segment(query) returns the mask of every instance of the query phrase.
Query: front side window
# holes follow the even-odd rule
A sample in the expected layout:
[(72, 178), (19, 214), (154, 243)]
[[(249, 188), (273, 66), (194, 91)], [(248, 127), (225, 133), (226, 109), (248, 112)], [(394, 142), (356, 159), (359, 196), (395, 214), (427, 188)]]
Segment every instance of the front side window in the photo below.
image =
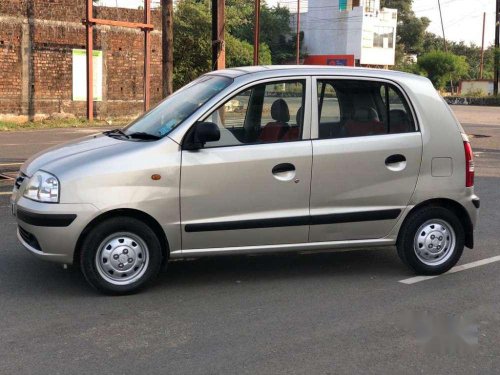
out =
[(347, 80), (318, 80), (318, 133), (320, 139), (367, 136), (403, 133), (415, 131), (415, 125), (408, 105), (403, 95), (395, 86), (382, 82)]
[(155, 107), (138, 118), (124, 129), (124, 133), (128, 136), (132, 136), (136, 134), (148, 135), (153, 138), (161, 138), (169, 133), (209, 100), (231, 84), (233, 80), (227, 77), (212, 75), (204, 75), (174, 93), (161, 102)]
[(300, 140), (302, 136), (303, 120), (303, 107), (305, 91), (305, 81), (300, 79), (295, 81), (282, 81), (259, 84), (235, 95), (221, 106), (204, 118), (203, 121), (215, 123), (219, 128), (221, 135), (218, 141), (205, 143), (205, 148), (263, 143), (287, 142)]

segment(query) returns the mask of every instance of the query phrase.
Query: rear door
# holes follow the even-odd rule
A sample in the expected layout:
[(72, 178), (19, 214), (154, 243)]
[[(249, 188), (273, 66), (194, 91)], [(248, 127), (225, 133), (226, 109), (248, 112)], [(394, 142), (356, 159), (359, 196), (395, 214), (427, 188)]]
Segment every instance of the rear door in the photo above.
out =
[(420, 167), (422, 147), (421, 136), (417, 129), (414, 115), (403, 92), (393, 83), (363, 79), (316, 78), (313, 83), (313, 116), (312, 123), (313, 163), (311, 189), (311, 221), (310, 242), (345, 240), (375, 239), (387, 236), (408, 203), (415, 188)]
[(219, 141), (207, 143), (204, 148), (194, 151), (182, 150), (181, 191), (182, 250), (206, 248), (220, 248), (304, 243), (308, 241), (312, 148), (310, 137), (311, 77), (299, 77), (269, 80), (249, 85), (203, 119), (218, 124), (222, 136)]

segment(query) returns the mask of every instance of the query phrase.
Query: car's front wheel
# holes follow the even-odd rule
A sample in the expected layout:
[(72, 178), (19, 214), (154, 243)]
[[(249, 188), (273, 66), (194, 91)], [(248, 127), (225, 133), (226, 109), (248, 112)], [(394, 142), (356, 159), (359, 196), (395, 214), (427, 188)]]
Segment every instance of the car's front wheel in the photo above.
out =
[(159, 273), (162, 262), (162, 254), (161, 245), (155, 233), (148, 225), (137, 219), (129, 217), (115, 217), (101, 222), (91, 230), (83, 241), (80, 262), (82, 271), (87, 281), (94, 287), (100, 291), (109, 294), (128, 294), (136, 291), (153, 279)]
[(444, 207), (424, 207), (411, 214), (401, 229), (397, 245), (398, 254), (404, 263), (416, 272), (420, 274), (431, 275), (441, 274), (449, 270), (457, 263), (461, 256), (464, 248), (464, 242), (465, 238), (463, 226), (455, 213)]

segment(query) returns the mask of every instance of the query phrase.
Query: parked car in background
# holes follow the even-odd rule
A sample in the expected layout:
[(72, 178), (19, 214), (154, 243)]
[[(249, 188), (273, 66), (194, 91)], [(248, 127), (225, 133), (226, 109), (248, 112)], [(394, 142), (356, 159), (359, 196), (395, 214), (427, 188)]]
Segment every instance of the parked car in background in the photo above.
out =
[(460, 259), (464, 246), (473, 248), (474, 231), (480, 200), (474, 193), (474, 167), (470, 144), (461, 126), (428, 79), (398, 72), (365, 69), (311, 66), (234, 68), (206, 74), (175, 93), (126, 127), (90, 136), (52, 148), (33, 157), (23, 165), (11, 198), (13, 213), (17, 216), (19, 241), (35, 256), (56, 262), (79, 265), (87, 281), (102, 292), (120, 294), (133, 292), (153, 280), (168, 259), (217, 255), (396, 246), (398, 255), (415, 273), (431, 275), (446, 272)]

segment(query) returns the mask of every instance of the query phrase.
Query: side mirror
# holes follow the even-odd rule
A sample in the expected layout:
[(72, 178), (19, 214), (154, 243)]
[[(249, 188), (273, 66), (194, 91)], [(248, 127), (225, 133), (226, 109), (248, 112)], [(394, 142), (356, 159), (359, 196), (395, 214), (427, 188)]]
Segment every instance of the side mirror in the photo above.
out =
[(211, 122), (197, 122), (191, 130), (184, 148), (190, 150), (196, 150), (202, 148), (206, 142), (214, 142), (220, 140), (220, 131), (218, 127), (215, 123)]

